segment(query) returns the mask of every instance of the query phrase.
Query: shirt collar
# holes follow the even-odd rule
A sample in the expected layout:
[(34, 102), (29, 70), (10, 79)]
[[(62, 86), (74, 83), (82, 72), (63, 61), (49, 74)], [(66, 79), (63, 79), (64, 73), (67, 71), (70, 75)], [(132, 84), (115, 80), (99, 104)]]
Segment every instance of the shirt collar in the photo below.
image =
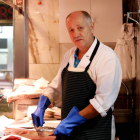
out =
[[(96, 36), (94, 40), (94, 41), (89, 49), (85, 54), (81, 60), (78, 66), (76, 67), (80, 67), (85, 68), (90, 62), (90, 60), (89, 60), (94, 49), (97, 43), (97, 41)], [(69, 61), (69, 63), (74, 65), (74, 59), (75, 61), (74, 57), (75, 59), (75, 53), (77, 52), (77, 48), (75, 45), (75, 49), (74, 49), (72, 54), (74, 55), (71, 55), (71, 57)], [(79, 50), (79, 49), (78, 48), (78, 50)], [(85, 63), (82, 63), (83, 62)]]
[[(94, 50), (97, 43), (97, 39), (96, 36), (91, 46), (85, 54), (84, 56), (89, 57), (90, 57), (93, 51)], [(79, 50), (80, 49), (76, 47), (74, 51), (74, 57), (78, 57), (77, 56)]]
[(95, 37), (94, 41), (91, 46), (85, 54), (85, 56), (90, 58), (90, 57), (92, 54), (93, 50), (94, 50), (97, 43), (97, 38)]

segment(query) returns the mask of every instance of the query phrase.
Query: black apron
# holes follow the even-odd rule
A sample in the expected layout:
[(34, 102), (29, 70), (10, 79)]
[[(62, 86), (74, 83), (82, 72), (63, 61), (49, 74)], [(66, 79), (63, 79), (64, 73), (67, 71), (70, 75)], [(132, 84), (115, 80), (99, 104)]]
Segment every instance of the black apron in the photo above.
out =
[[(66, 118), (73, 106), (76, 106), (79, 110), (80, 111), (90, 104), (88, 100), (94, 98), (95, 93), (96, 89), (96, 86), (92, 79), (90, 77), (87, 71), (88, 71), (90, 65), (98, 49), (100, 43), (97, 39), (97, 43), (95, 48), (91, 56), (89, 65), (84, 69), (86, 70), (82, 72), (78, 72), (68, 71), (69, 62), (67, 65), (63, 70), (62, 73), (62, 113), (61, 111), (62, 121), (65, 117)], [(86, 121), (86, 122), (78, 126), (74, 127), (73, 131), (71, 132), (70, 136), (65, 137), (61, 137), (62, 140), (111, 140), (111, 128), (112, 116), (112, 112), (111, 107), (104, 118), (99, 115), (96, 117)]]

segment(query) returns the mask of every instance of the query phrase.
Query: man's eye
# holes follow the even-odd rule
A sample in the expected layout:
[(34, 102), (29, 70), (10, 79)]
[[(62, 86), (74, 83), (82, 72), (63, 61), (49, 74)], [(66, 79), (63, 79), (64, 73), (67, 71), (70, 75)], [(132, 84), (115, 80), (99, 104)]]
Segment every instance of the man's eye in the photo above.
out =
[(70, 30), (68, 31), (71, 32), (74, 30), (72, 29)]
[(83, 29), (83, 27), (79, 27), (79, 29)]

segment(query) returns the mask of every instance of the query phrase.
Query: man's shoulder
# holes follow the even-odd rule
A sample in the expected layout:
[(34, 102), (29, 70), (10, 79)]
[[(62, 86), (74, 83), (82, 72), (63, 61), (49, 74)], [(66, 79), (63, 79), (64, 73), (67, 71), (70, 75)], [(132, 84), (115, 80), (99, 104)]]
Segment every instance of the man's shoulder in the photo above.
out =
[(115, 51), (110, 47), (106, 45), (101, 42), (100, 45), (100, 51), (102, 51), (102, 53), (106, 54), (110, 54), (115, 55)]

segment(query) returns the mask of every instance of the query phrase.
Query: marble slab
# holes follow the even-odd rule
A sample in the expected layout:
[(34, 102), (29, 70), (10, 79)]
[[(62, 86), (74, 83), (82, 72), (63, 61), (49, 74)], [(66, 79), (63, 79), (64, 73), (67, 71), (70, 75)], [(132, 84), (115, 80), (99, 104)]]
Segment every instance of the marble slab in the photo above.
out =
[(42, 77), (47, 80), (49, 81), (53, 81), (52, 80), (56, 75), (60, 66), (59, 64), (30, 64), (29, 67), (29, 77), (34, 79), (38, 79)]
[(27, 2), (27, 12), (29, 23), (29, 63), (37, 64), (48, 63), (59, 63), (59, 20), (59, 8), (58, 4), (59, 4), (58, 0), (41, 0), (41, 3), (43, 4), (38, 5), (38, 1), (34, 0), (31, 0)]

